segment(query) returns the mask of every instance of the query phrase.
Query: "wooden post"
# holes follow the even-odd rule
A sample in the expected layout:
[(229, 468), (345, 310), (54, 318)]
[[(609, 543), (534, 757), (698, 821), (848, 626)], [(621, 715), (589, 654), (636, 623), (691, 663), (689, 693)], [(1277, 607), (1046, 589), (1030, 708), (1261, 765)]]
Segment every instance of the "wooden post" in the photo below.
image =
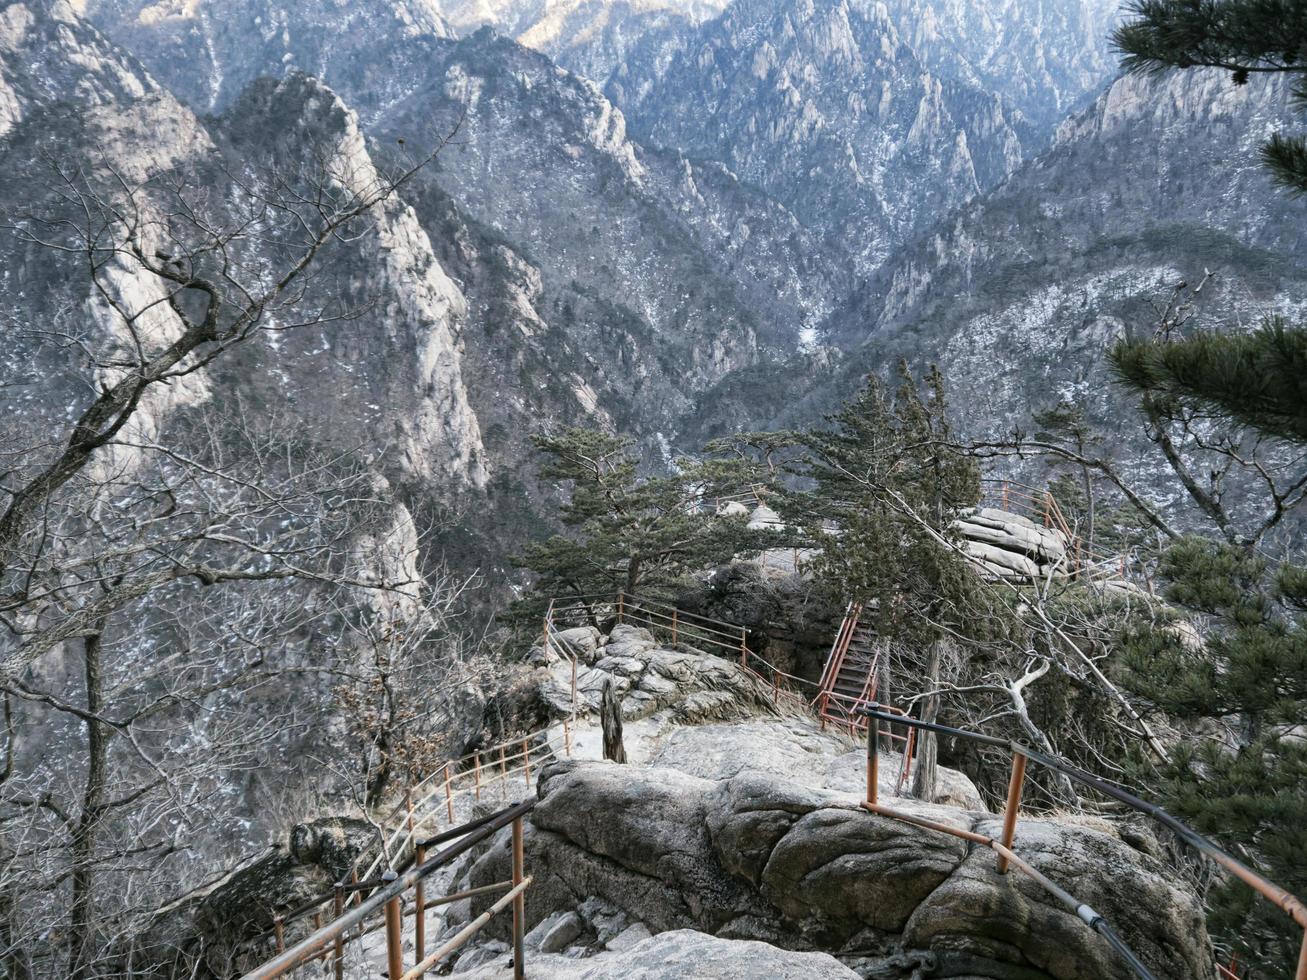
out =
[(577, 675), (578, 669), (576, 656), (573, 654), (571, 665), (571, 707), (573, 719), (577, 713)]
[(611, 678), (605, 680), (602, 690), (600, 713), (603, 747), (603, 758), (620, 763), (626, 762), (623, 740), (621, 709)]
[(411, 787), (405, 790), (405, 799), (407, 815), (407, 830), (411, 841), (413, 837), (415, 823), (414, 822), (414, 811)]
[(507, 796), (507, 776), (505, 746), (502, 743), (499, 748), (499, 761), (501, 773), (501, 792), (505, 799)]
[(619, 624), (624, 621), (624, 592), (619, 592), (617, 599), (616, 617)]
[[(425, 890), (425, 878), (419, 878), (415, 885), (414, 933), (415, 939), (415, 961), (420, 963), (425, 957), (425, 931), (426, 927)], [(415, 867), (420, 867), (426, 861), (426, 848), (420, 844), (415, 847)]]
[(674, 646), (677, 642), (678, 630), (678, 610), (673, 607), (671, 619), (671, 632), (672, 636), (671, 641)]
[[(357, 885), (359, 881), (359, 876), (357, 866), (351, 867), (351, 885)], [(353, 904), (357, 905), (361, 904), (362, 898), (361, 890), (355, 889), (352, 893)]]
[(276, 947), (277, 953), (285, 952), (284, 929), (283, 916), (275, 915), (273, 921)]
[[(1021, 799), (1026, 762), (1026, 757), (1019, 752), (1013, 755), (1013, 763), (1004, 815), (1001, 844), (1011, 850), (1014, 838), (1015, 827)], [(997, 869), (1000, 874), (1007, 874), (1009, 863), (1007, 856), (999, 855)]]
[(873, 805), (877, 803), (878, 789), (878, 758), (879, 718), (869, 718), (869, 727), (867, 745), (867, 753), (866, 776), (867, 780), (866, 795), (867, 802)]
[(479, 756), (479, 752), (474, 754), (474, 794), (476, 801), (480, 802), (481, 796), (481, 768)]
[[(525, 922), (524, 895), (520, 891), (513, 900), (513, 966), (514, 980), (521, 980), (524, 976), (524, 944)], [(512, 823), (512, 882), (514, 886), (520, 885), (524, 877), (524, 855), (523, 820), (520, 816)]]
[(568, 721), (565, 717), (562, 723), (563, 727), (564, 739), (565, 756), (570, 757), (572, 753), (572, 746), (570, 726)]
[(531, 783), (531, 778), (529, 751), (529, 744), (528, 739), (524, 737), (522, 741), (523, 749), (525, 784), (529, 790)]
[[(937, 738), (934, 732), (922, 729), (918, 751), (919, 762), (912, 784), (911, 794), (916, 799), (929, 803), (934, 801), (937, 778)], [(930, 691), (921, 709), (921, 721), (936, 722), (939, 706), (939, 688), (941, 672), (941, 641), (937, 641), (931, 646), (928, 658), (927, 675)]]
[(741, 627), (740, 650), (740, 662), (742, 666), (747, 666), (747, 630)]
[[(344, 972), (344, 933), (337, 933), (334, 943), (334, 968), (335, 980), (343, 980)], [(334, 895), (334, 909), (335, 917), (339, 918), (343, 914), (345, 905), (344, 886), (339, 882), (335, 884)]]
[(780, 674), (779, 671), (774, 671), (773, 682), (773, 703), (778, 705), (779, 699)]
[(896, 785), (896, 795), (902, 795), (903, 787), (911, 770), (915, 747), (917, 733), (917, 729), (909, 727), (906, 735), (905, 748), (902, 763), (902, 770)]
[(384, 909), (385, 921), (387, 964), (389, 980), (400, 980), (404, 971), (402, 963), (402, 936), (401, 903), (399, 895), (386, 902)]
[(444, 787), (447, 805), (447, 813), (448, 823), (452, 825), (455, 819), (454, 806), (451, 787), (451, 782), (450, 763), (446, 762), (444, 768)]
[(1002, 508), (1004, 512), (1009, 512), (1009, 483), (1005, 479), (1002, 483), (1001, 497), (1002, 501)]

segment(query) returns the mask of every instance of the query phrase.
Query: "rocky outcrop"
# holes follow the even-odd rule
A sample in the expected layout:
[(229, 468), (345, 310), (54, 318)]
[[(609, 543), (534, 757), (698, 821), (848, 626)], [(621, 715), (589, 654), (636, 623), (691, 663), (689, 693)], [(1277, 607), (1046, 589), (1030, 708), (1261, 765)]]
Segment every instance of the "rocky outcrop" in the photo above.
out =
[[(345, 880), (355, 863), (365, 865), (377, 851), (378, 843), (374, 825), (358, 818), (330, 817), (294, 826), (285, 845), (239, 872), (200, 901), (194, 915), (195, 938), (215, 975), (225, 975), (242, 951), (242, 944), (273, 929), (273, 917), (295, 908), (313, 898), (329, 893), (337, 882)], [(287, 927), (288, 938), (292, 943), (306, 934), (311, 921), (302, 920)], [(265, 959), (266, 947), (243, 951), (252, 958), (247, 967)]]
[[(532, 977), (580, 980), (682, 980), (689, 977), (705, 980), (854, 980), (860, 976), (828, 954), (812, 952), (794, 952), (756, 941), (722, 939), (690, 930), (674, 930), (644, 939), (629, 947), (587, 961), (534, 956), (529, 964)], [(465, 972), (460, 968), (455, 975), (470, 980), (490, 980), (500, 975), (497, 966)]]
[(963, 511), (950, 527), (961, 539), (962, 548), (986, 574), (996, 577), (1034, 579), (1057, 573), (1065, 574), (1071, 570), (1065, 561), (1068, 547), (1067, 536), (1060, 530), (1042, 527), (1024, 516), (991, 508), (980, 507)]
[(572, 657), (577, 659), (576, 681), (577, 709), (581, 714), (597, 713), (604, 684), (610, 680), (621, 702), (624, 719), (641, 719), (670, 706), (682, 723), (775, 711), (770, 691), (733, 663), (683, 645), (676, 648), (663, 648), (646, 628), (618, 624), (606, 636), (590, 626), (571, 629), (554, 636), (548, 650), (537, 648), (529, 657), (549, 670), (540, 685), (541, 696), (561, 717), (572, 712)]
[[(1114, 952), (1077, 918), (1021, 873), (998, 875), (993, 853), (949, 835), (869, 813), (859, 807), (855, 796), (808, 789), (774, 777), (748, 773), (716, 782), (674, 771), (599, 763), (562, 763), (545, 769), (528, 839), (527, 867), (535, 877), (527, 912), (530, 924), (596, 899), (656, 933), (689, 928), (729, 939), (756, 939), (789, 949), (823, 949), (857, 962), (872, 976), (896, 963), (930, 967), (930, 976), (1082, 980), (1123, 975)], [(1159, 977), (1177, 980), (1215, 977), (1199, 900), (1176, 873), (1111, 831), (1043, 818), (1019, 821), (1016, 848), (1022, 856), (1104, 916)], [(935, 821), (984, 834), (999, 833), (996, 817), (947, 807), (896, 800), (896, 806)], [(468, 876), (473, 886), (503, 879), (508, 855), (503, 842), (477, 860)]]

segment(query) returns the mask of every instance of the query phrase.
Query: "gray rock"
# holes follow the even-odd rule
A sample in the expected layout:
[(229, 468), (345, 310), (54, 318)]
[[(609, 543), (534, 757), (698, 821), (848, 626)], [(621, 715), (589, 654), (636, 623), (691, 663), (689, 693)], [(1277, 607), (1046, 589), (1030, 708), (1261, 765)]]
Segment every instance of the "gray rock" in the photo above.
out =
[(683, 980), (688, 977), (711, 980), (853, 980), (859, 976), (828, 954), (815, 952), (792, 952), (757, 941), (723, 939), (688, 930), (663, 932), (616, 955), (605, 955), (578, 975), (580, 980)]
[(571, 945), (581, 936), (584, 930), (584, 925), (579, 915), (574, 912), (564, 914), (559, 921), (549, 929), (539, 945), (541, 952), (548, 953), (559, 952)]
[(546, 935), (570, 913), (560, 911), (552, 914), (543, 919), (531, 929), (527, 933), (524, 938), (525, 945), (532, 948), (538, 948)]
[[(856, 795), (806, 787), (779, 777), (746, 772), (718, 782), (668, 769), (569, 762), (546, 766), (527, 844), (527, 866), (534, 879), (527, 923), (594, 897), (657, 932), (690, 928), (722, 937), (760, 939), (789, 948), (856, 952), (865, 957), (936, 955), (958, 965), (944, 976), (1014, 976), (1037, 972), (1054, 980), (1079, 980), (1120, 975), (1120, 964), (1099, 937), (1024, 874), (997, 874), (994, 853), (947, 834), (864, 811)], [(1066, 822), (1031, 820), (1019, 824), (1016, 850), (1049, 877), (1098, 910), (1163, 980), (1213, 980), (1214, 970), (1200, 901), (1173, 870), (1111, 832)], [(993, 837), (1001, 832), (996, 817), (900, 799), (894, 806), (930, 820)], [(500, 845), (476, 862), (470, 885), (504, 879), (508, 849)]]
[(607, 943), (607, 948), (619, 952), (627, 950), (650, 938), (651, 934), (647, 927), (640, 923), (634, 923)]

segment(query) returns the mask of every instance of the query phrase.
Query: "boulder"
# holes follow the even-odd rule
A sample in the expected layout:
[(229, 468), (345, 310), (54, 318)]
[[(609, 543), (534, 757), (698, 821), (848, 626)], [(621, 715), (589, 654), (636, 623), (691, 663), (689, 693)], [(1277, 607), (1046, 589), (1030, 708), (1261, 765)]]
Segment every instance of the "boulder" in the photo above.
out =
[(550, 953), (559, 952), (571, 945), (581, 936), (584, 930), (583, 922), (578, 914), (573, 912), (562, 915), (559, 921), (550, 928), (539, 942), (539, 949), (544, 953)]
[(1041, 571), (1040, 564), (1023, 553), (1008, 550), (992, 545), (965, 539), (962, 543), (963, 550), (970, 556), (990, 566), (996, 566), (1017, 576), (1034, 579), (1040, 577)]
[(551, 647), (559, 654), (565, 657), (579, 658), (586, 662), (591, 662), (601, 643), (602, 635), (598, 629), (592, 626), (580, 626), (554, 632), (551, 637)]
[[(1116, 836), (1052, 820), (1019, 820), (1016, 831), (1016, 851), (1033, 866), (1099, 912), (1158, 977), (1210, 978), (1215, 975), (1201, 906), (1176, 872), (1169, 872), (1149, 852), (1157, 842), (1141, 850)], [(912, 915), (903, 936), (911, 946), (966, 950), (995, 961), (1029, 965), (1052, 977), (1080, 978), (1128, 976), (1115, 952), (1066, 908), (1054, 902), (1032, 878), (1014, 869), (1005, 876), (996, 874), (996, 856), (987, 849), (976, 848)], [(975, 831), (994, 838), (1001, 836), (1001, 820), (990, 818), (977, 821)]]
[[(710, 780), (667, 769), (568, 762), (545, 767), (527, 841), (527, 868), (534, 877), (527, 924), (595, 898), (658, 933), (689, 928), (730, 939), (757, 939), (795, 950), (818, 949), (888, 963), (896, 957), (935, 964), (931, 976), (1078, 980), (1123, 975), (1111, 949), (1071, 912), (1017, 870), (999, 876), (994, 853), (951, 835), (864, 811), (853, 794), (812, 789), (778, 777), (746, 772), (725, 780)], [(1028, 820), (1019, 824), (1016, 850), (1052, 879), (1098, 910), (1162, 980), (1211, 980), (1215, 975), (1200, 902), (1178, 874), (1109, 830), (1050, 820)], [(894, 806), (938, 823), (987, 835), (1000, 834), (997, 817), (897, 799)], [(506, 840), (476, 861), (469, 885), (504, 880), (508, 859)]]
[[(330, 817), (297, 825), (291, 830), (287, 846), (251, 864), (205, 897), (196, 909), (195, 924), (211, 968), (220, 976), (233, 965), (235, 952), (242, 944), (273, 929), (273, 917), (330, 891), (336, 882), (346, 878), (355, 860), (364, 866), (377, 851), (376, 830), (367, 821), (342, 817)], [(304, 921), (287, 926), (287, 942), (294, 942), (307, 934), (309, 923)], [(266, 957), (267, 949), (246, 951), (252, 958), (247, 967)]]
[(827, 953), (797, 953), (756, 941), (722, 939), (690, 930), (674, 930), (646, 939), (620, 954), (603, 956), (578, 970), (578, 980), (682, 980), (689, 977), (710, 980), (854, 980), (859, 976)]

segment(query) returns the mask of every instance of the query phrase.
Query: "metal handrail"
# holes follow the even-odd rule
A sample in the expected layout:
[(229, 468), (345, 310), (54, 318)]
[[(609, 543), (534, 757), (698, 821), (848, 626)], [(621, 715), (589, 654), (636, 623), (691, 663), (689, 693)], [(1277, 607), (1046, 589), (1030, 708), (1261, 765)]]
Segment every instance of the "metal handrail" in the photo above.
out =
[[(298, 943), (243, 976), (242, 980), (272, 980), (319, 956), (329, 943), (336, 943), (339, 963), (340, 946), (350, 930), (380, 910), (386, 912), (388, 967), (391, 980), (398, 980), (403, 973), (399, 967), (399, 900), (404, 893), (424, 880), (431, 874), (510, 824), (514, 825), (514, 902), (515, 976), (522, 976), (522, 922), (519, 915), (521, 892), (529, 881), (521, 874), (521, 820), (535, 807), (537, 800), (531, 798), (505, 808), (492, 815), (471, 822), (434, 840), (460, 838), (430, 858), (417, 862), (352, 909), (317, 929)], [(446, 945), (443, 955), (454, 950)], [(420, 947), (417, 955), (424, 957)], [(426, 964), (427, 957), (418, 961)]]
[[(900, 717), (881, 710), (881, 705), (870, 705), (859, 710), (874, 721), (873, 726), (878, 732), (880, 721), (967, 739), (1003, 749), (1012, 753), (1013, 765), (1004, 817), (1002, 843), (980, 840), (1000, 853), (999, 870), (1004, 873), (1008, 862), (1014, 863), (1030, 874), (1032, 870), (1011, 851), (1027, 760), (1036, 762), (1152, 818), (1185, 842), (1241, 880), (1264, 898), (1274, 903), (1305, 931), (1294, 980), (1307, 980), (1307, 905), (1287, 890), (1269, 880), (1157, 806), (1134, 795), (1061, 759), (1015, 741), (908, 717)], [(922, 819), (877, 804), (874, 776), (877, 765), (873, 738), (869, 737), (867, 808), (887, 816), (924, 825)], [(941, 825), (935, 828), (962, 837), (967, 833)], [(1131, 964), (1140, 977), (1151, 977), (1148, 972)], [(1109, 941), (1125, 956), (1118, 939), (1109, 937)], [(1095, 930), (1102, 932), (1076, 908), (1077, 913)], [(1035, 873), (1036, 879), (1047, 888), (1050, 883)]]

